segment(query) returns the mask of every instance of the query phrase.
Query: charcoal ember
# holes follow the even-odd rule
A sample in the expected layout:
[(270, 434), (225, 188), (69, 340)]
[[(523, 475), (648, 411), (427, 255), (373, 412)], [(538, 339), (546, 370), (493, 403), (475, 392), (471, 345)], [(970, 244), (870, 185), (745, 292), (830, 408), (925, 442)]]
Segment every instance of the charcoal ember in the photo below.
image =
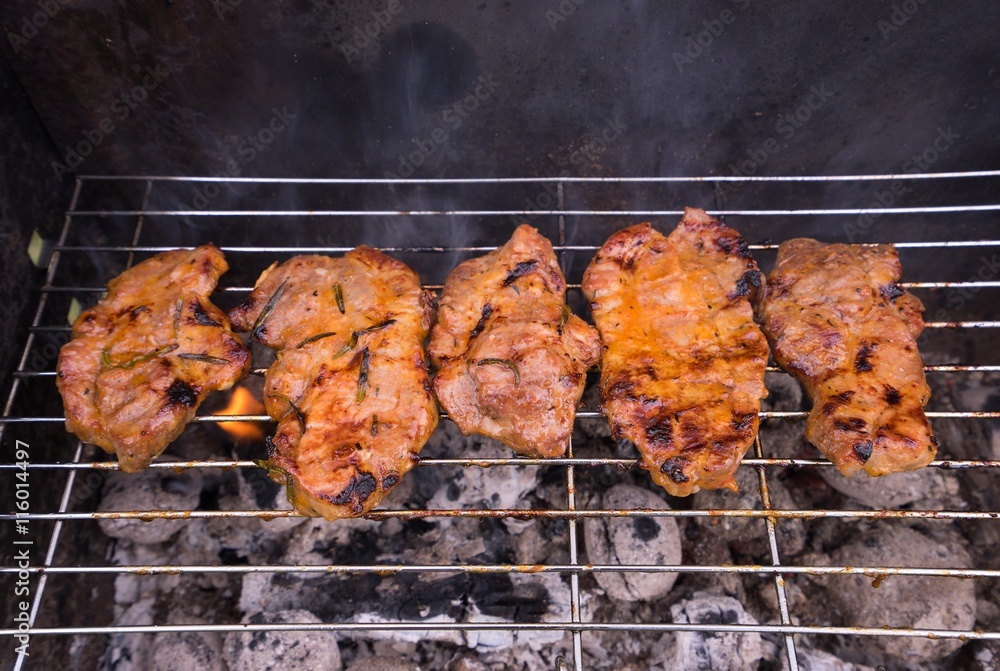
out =
[[(587, 518), (584, 523), (585, 543), (589, 563), (626, 565), (639, 564), (680, 564), (682, 556), (680, 531), (675, 520), (667, 517), (636, 517)], [(595, 579), (611, 598), (628, 601), (655, 600), (669, 593), (678, 575), (670, 572), (636, 573), (595, 572)], [(613, 487), (591, 503), (591, 509), (599, 505), (605, 509), (630, 509), (645, 508), (661, 510), (670, 508), (660, 496), (648, 490), (632, 485), (620, 484)]]
[(920, 509), (943, 510), (966, 506), (959, 498), (959, 484), (957, 475), (934, 468), (925, 468), (915, 471), (890, 474), (874, 478), (862, 472), (849, 478), (842, 475), (834, 468), (819, 468), (819, 474), (829, 486), (866, 507), (877, 509), (890, 509), (913, 504)]
[[(98, 510), (102, 512), (124, 511), (191, 510), (198, 507), (203, 481), (201, 473), (195, 469), (189, 469), (179, 473), (163, 469), (149, 469), (129, 474), (119, 472), (111, 473), (104, 485)], [(106, 535), (116, 538), (128, 539), (141, 544), (152, 544), (165, 542), (185, 528), (187, 520), (161, 520), (143, 521), (139, 519), (103, 519), (98, 522), (101, 529)], [(168, 460), (174, 457), (164, 456)]]
[[(765, 523), (761, 520), (727, 517), (697, 520), (699, 525), (711, 527), (705, 533), (714, 533), (726, 539), (735, 554), (760, 558), (769, 557), (769, 549)], [(763, 506), (757, 469), (745, 465), (738, 468), (735, 475), (740, 491), (734, 492), (725, 489), (700, 491), (693, 495), (692, 502), (695, 508), (705, 510), (717, 509), (762, 510)], [(794, 556), (801, 552), (805, 546), (807, 534), (804, 522), (800, 519), (787, 518), (777, 520), (775, 529), (782, 556)], [(798, 509), (797, 504), (788, 488), (771, 472), (766, 473), (771, 506), (775, 509)]]
[[(175, 671), (179, 669), (197, 669), (201, 671), (233, 671), (232, 667), (227, 668), (223, 661), (221, 636), (211, 632), (188, 631), (182, 632), (155, 634), (151, 648), (149, 670), (154, 671)], [(269, 667), (256, 667), (262, 669)]]
[[(873, 578), (866, 576), (836, 576), (825, 579), (824, 611), (835, 610), (843, 621), (834, 623), (856, 626), (957, 630), (972, 630), (976, 621), (976, 603), (975, 586), (970, 580), (925, 576), (900, 576), (886, 577), (873, 586)], [(833, 551), (825, 562), (822, 554), (813, 559), (818, 563), (853, 566), (902, 566), (940, 568), (969, 568), (971, 560), (964, 546), (964, 540), (956, 533), (949, 534), (947, 541), (942, 542), (943, 529), (937, 529), (937, 538), (932, 538), (917, 530), (895, 522), (882, 524), (860, 534), (843, 546)], [(919, 668), (953, 653), (965, 644), (962, 640), (901, 637), (854, 637), (841, 638), (836, 652), (845, 658), (878, 665), (889, 654), (908, 668)]]
[[(674, 634), (672, 642), (668, 639), (664, 668), (673, 671), (701, 671), (707, 669), (714, 671), (743, 671), (747, 669), (755, 669), (760, 661), (769, 657), (768, 647), (757, 632), (737, 633), (682, 631)], [(759, 624), (736, 599), (700, 592), (688, 599), (672, 605), (670, 611), (674, 623), (683, 624), (726, 625), (754, 625)]]
[[(228, 671), (267, 671), (292, 668), (298, 671), (340, 671), (342, 664), (336, 639), (331, 632), (317, 631), (293, 631), (261, 631), (231, 632), (225, 637), (224, 656)], [(254, 624), (319, 624), (321, 620), (308, 611), (290, 610), (273, 613), (254, 613), (243, 617), (243, 623)], [(202, 668), (185, 666), (176, 668)]]
[(347, 671), (422, 671), (420, 666), (409, 661), (404, 658), (384, 655), (379, 655), (359, 659), (353, 662), (347, 669)]

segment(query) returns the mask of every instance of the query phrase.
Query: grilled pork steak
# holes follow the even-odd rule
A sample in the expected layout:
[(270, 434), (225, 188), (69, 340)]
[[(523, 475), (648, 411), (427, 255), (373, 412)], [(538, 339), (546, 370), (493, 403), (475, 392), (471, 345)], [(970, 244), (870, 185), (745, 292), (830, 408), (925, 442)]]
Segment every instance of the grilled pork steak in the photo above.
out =
[(626, 437), (634, 442), (642, 455), (640, 465), (650, 471), (653, 480), (674, 496), (685, 496), (702, 489), (737, 488), (733, 474), (758, 432), (760, 400), (765, 397), (764, 375), (768, 352), (765, 338), (754, 322), (749, 298), (760, 289), (763, 279), (742, 237), (701, 210), (688, 208), (677, 228), (666, 238), (645, 222), (615, 233), (603, 246), (585, 272), (582, 285), (604, 345), (601, 380), (602, 407), (616, 438)]
[(923, 329), (921, 301), (896, 285), (902, 273), (897, 251), (890, 244), (871, 247), (839, 244), (823, 244), (811, 239), (794, 239), (780, 245), (776, 265), (769, 278), (765, 296), (758, 310), (777, 362), (802, 382), (813, 401), (805, 436), (847, 476), (862, 470), (874, 476), (920, 468), (934, 459), (937, 443), (923, 409), (930, 395), (915, 339)]
[(106, 297), (80, 315), (72, 326), (72, 340), (60, 349), (56, 382), (64, 402), (67, 428), (82, 440), (116, 453), (122, 470), (130, 473), (148, 466), (194, 417), (199, 405), (210, 391), (228, 389), (249, 372), (250, 355), (239, 339), (231, 331), (223, 313), (207, 299), (228, 267), (222, 252), (208, 244), (193, 250), (165, 252), (134, 266), (109, 282)]
[(289, 500), (300, 513), (332, 519), (360, 515), (374, 508), (414, 465), (418, 454), (437, 426), (438, 413), (428, 377), (423, 346), (433, 316), (432, 298), (421, 289), (418, 276), (404, 264), (364, 245), (339, 258), (300, 255), (263, 272), (250, 296), (229, 314), (234, 325), (277, 351), (277, 358), (265, 375), (265, 408), (278, 423), (270, 454), (271, 476), (288, 485)]
[(586, 370), (600, 358), (597, 331), (570, 312), (564, 300), (566, 284), (550, 242), (527, 224), (519, 226), (506, 244), (490, 254), (463, 262), (449, 275), (439, 302), (438, 319), (432, 331), (429, 352), (438, 370), (433, 383), (440, 402), (464, 434), (475, 433), (499, 439), (524, 456), (558, 457), (565, 454), (586, 380)]

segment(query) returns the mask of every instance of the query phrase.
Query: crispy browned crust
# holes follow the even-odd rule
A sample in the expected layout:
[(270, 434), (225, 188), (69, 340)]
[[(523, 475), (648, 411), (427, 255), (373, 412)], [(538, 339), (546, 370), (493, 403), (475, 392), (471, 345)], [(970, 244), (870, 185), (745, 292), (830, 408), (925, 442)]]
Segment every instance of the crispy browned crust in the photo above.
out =
[(84, 440), (117, 454), (121, 469), (130, 473), (146, 467), (182, 432), (209, 391), (227, 389), (247, 374), (250, 363), (249, 353), (230, 328), (223, 313), (207, 299), (228, 267), (222, 252), (210, 244), (196, 249), (165, 252), (134, 266), (109, 282), (107, 296), (80, 315), (73, 325), (72, 338), (60, 351), (56, 383), (64, 401), (67, 429)]
[(300, 513), (333, 519), (361, 515), (374, 508), (416, 463), (417, 455), (436, 427), (439, 415), (429, 382), (423, 347), (433, 315), (432, 298), (421, 289), (418, 276), (404, 264), (364, 245), (340, 257), (298, 256), (264, 271), (250, 296), (229, 313), (236, 329), (251, 330), (270, 301), (271, 310), (254, 331), (259, 339), (278, 353), (265, 378), (265, 408), (279, 422), (270, 457), (273, 478), (288, 485), (289, 500)]
[(811, 239), (794, 239), (780, 245), (776, 265), (769, 278), (766, 294), (758, 310), (777, 362), (803, 383), (814, 404), (807, 421), (806, 437), (847, 476), (862, 470), (874, 476), (920, 468), (934, 459), (937, 443), (923, 409), (930, 395), (915, 338), (923, 331), (922, 304), (916, 297), (897, 286), (902, 271), (895, 248), (887, 244), (870, 247), (839, 244), (823, 244)]
[(748, 297), (758, 290), (763, 279), (742, 237), (701, 210), (688, 207), (678, 227), (666, 238), (645, 222), (619, 231), (606, 242), (586, 271), (582, 283), (604, 346), (601, 381), (602, 406), (616, 438), (626, 437), (634, 442), (642, 455), (640, 465), (650, 471), (653, 480), (674, 496), (686, 496), (701, 489), (736, 488), (734, 472), (756, 436), (761, 399), (768, 395), (763, 381), (768, 352), (765, 338), (754, 322)]
[(501, 440), (521, 455), (540, 457), (559, 457), (566, 452), (576, 413), (586, 382), (586, 370), (600, 358), (598, 332), (570, 311), (564, 300), (566, 284), (550, 242), (534, 228), (523, 223), (504, 246), (487, 255), (463, 262), (449, 275), (439, 302), (438, 319), (432, 331), (429, 352), (438, 370), (433, 383), (440, 402), (464, 434), (476, 433)]

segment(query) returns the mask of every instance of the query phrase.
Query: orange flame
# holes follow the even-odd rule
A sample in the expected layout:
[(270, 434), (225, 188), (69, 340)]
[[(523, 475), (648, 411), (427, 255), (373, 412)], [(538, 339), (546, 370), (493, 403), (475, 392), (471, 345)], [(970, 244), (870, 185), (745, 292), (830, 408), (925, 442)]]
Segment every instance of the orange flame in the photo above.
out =
[[(262, 403), (255, 398), (251, 392), (241, 385), (234, 388), (229, 404), (217, 413), (217, 416), (228, 415), (240, 415), (261, 414), (265, 411)], [(229, 421), (216, 424), (233, 438), (234, 442), (247, 442), (260, 441), (264, 439), (265, 433), (261, 424), (257, 422)]]

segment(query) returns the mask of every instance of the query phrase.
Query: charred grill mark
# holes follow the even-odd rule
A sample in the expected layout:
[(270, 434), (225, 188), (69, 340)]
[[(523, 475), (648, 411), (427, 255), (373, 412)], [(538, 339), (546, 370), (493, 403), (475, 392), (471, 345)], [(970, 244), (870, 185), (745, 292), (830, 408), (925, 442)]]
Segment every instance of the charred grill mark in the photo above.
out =
[(687, 460), (681, 457), (673, 457), (664, 461), (660, 469), (662, 473), (666, 474), (670, 479), (679, 484), (687, 483), (689, 479), (685, 473), (683, 468), (688, 464)]
[(197, 401), (197, 391), (185, 382), (176, 378), (167, 391), (167, 397), (170, 403), (174, 405), (184, 405), (190, 407), (195, 405)]
[(190, 304), (193, 318), (198, 325), (218, 327), (222, 325), (220, 323), (210, 318), (199, 301), (195, 298)]
[(537, 260), (529, 260), (517, 264), (514, 269), (510, 271), (504, 280), (502, 286), (507, 287), (514, 283), (517, 279), (530, 272), (537, 264)]
[(872, 370), (872, 366), (869, 358), (878, 346), (876, 345), (863, 342), (861, 347), (858, 352), (854, 365), (856, 372), (868, 372)]
[(852, 446), (853, 452), (862, 463), (866, 463), (871, 456), (874, 445), (871, 440), (866, 440), (861, 442), (857, 443)]
[(151, 309), (144, 305), (140, 305), (130, 309), (130, 319), (134, 321), (138, 316), (144, 312), (149, 312)]
[(886, 385), (885, 390), (885, 401), (891, 406), (898, 405), (901, 401), (901, 395), (898, 390), (891, 386)]
[(470, 333), (470, 340), (474, 339), (479, 335), (480, 335), (485, 327), (487, 321), (492, 314), (493, 308), (491, 304), (487, 303), (482, 309), (480, 318), (476, 325)]
[(880, 288), (880, 294), (886, 299), (892, 301), (905, 293), (903, 289), (894, 281), (893, 281)]
[(940, 442), (937, 437), (932, 435), (930, 438), (930, 442), (936, 447), (940, 446)]
[(846, 391), (832, 396), (823, 406), (823, 412), (828, 415), (832, 415), (841, 407), (847, 404), (854, 395), (855, 391)]
[(645, 428), (645, 435), (648, 442), (653, 449), (664, 449), (669, 447), (673, 439), (673, 428), (668, 418), (662, 417), (655, 417)]
[(394, 473), (390, 473), (383, 478), (382, 483), (382, 487), (384, 491), (394, 486), (398, 483), (400, 479), (398, 475)]
[[(347, 486), (341, 493), (333, 497), (327, 496), (322, 497), (333, 504), (336, 505), (352, 504), (352, 509), (356, 511), (360, 511), (362, 505), (367, 499), (378, 487), (378, 483), (375, 477), (371, 473), (363, 472), (359, 472), (357, 476), (352, 477)], [(356, 498), (356, 502), (351, 500)]]
[(735, 414), (732, 424), (734, 430), (738, 432), (742, 433), (751, 428), (756, 415), (755, 413), (748, 413), (741, 416)]
[(850, 418), (843, 420), (838, 419), (834, 421), (834, 427), (841, 431), (858, 432), (863, 432), (867, 427), (866, 422), (860, 418)]
[(761, 288), (761, 272), (754, 270), (747, 270), (737, 282), (735, 291), (727, 297), (733, 300), (749, 295), (755, 290)]
[(739, 258), (748, 259), (752, 258), (748, 244), (745, 239), (740, 236), (720, 236), (714, 240), (716, 244), (727, 256), (731, 254), (735, 251)]

